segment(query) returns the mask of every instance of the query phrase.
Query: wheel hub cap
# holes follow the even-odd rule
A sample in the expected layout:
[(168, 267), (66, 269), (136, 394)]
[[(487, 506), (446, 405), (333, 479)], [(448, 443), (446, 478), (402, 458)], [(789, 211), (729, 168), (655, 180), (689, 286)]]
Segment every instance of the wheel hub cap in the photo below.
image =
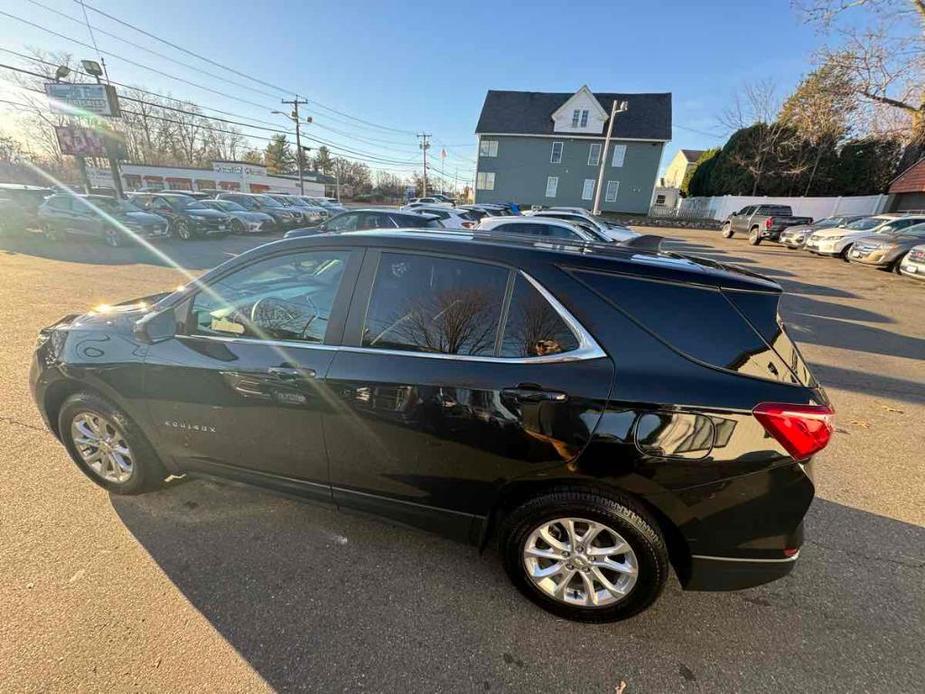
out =
[(85, 464), (99, 477), (109, 482), (124, 483), (131, 477), (134, 469), (134, 461), (132, 452), (120, 428), (109, 418), (94, 412), (81, 412), (72, 420), (71, 429), (72, 439), (79, 455)]
[(609, 606), (625, 598), (633, 588), (638, 578), (638, 562), (634, 551), (622, 536), (611, 528), (599, 522), (580, 518), (559, 518), (540, 525), (528, 537), (523, 550), (523, 563), (529, 579), (541, 591), (556, 600), (570, 605), (595, 608)]

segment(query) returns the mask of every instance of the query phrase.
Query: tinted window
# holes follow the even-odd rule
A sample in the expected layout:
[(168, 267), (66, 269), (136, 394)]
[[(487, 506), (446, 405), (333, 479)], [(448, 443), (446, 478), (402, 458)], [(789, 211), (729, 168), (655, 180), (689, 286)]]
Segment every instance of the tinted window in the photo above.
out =
[(887, 221), (887, 219), (875, 217), (869, 217), (851, 223), (845, 226), (846, 229), (855, 230), (864, 230), (871, 229), (880, 225)]
[(361, 223), (359, 223), (357, 228), (364, 229), (391, 229), (396, 228), (392, 223), (388, 214), (376, 212), (378, 213), (365, 213), (363, 214)]
[(502, 339), (501, 357), (531, 357), (548, 355), (571, 351), (578, 348), (578, 340), (560, 316), (535, 288), (522, 276), (517, 276)]
[(391, 215), (392, 219), (398, 227), (425, 228), (432, 228), (433, 226), (430, 219), (426, 217), (417, 215)]
[[(575, 275), (616, 306), (625, 311), (654, 334), (677, 350), (707, 364), (773, 380), (793, 382), (793, 375), (778, 355), (771, 350), (758, 333), (741, 316), (719, 290), (648, 281), (600, 273), (580, 272)], [(760, 325), (758, 317), (751, 314), (752, 323)], [(777, 319), (775, 311), (770, 314), (770, 320)]]
[(322, 226), (327, 231), (351, 231), (357, 229), (359, 217), (359, 213), (346, 213), (333, 218)]
[(345, 251), (317, 251), (271, 258), (251, 265), (216, 282), (195, 297), (191, 313), (191, 332), (195, 334), (281, 340), (292, 340), (319, 343), (323, 341), (334, 300), (349, 253)]
[(382, 253), (366, 317), (362, 344), (367, 347), (417, 352), (493, 356), (508, 275), (508, 270), (475, 262), (414, 254)]

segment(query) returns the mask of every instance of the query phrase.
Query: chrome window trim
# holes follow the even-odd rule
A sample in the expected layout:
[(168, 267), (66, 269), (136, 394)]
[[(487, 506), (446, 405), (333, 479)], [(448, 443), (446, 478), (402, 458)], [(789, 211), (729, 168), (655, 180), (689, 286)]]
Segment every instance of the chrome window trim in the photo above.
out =
[(519, 270), (518, 274), (527, 280), (553, 308), (579, 341), (577, 349), (558, 354), (529, 357), (506, 357), (450, 354), (371, 348), (346, 345), (330, 345), (318, 343), (278, 340), (265, 340), (257, 338), (204, 335), (177, 335), (177, 338), (195, 339), (247, 344), (258, 344), (286, 348), (313, 349), (371, 354), (504, 364), (536, 364), (569, 362), (605, 358), (607, 355), (594, 339), (573, 315), (541, 284), (526, 272)]

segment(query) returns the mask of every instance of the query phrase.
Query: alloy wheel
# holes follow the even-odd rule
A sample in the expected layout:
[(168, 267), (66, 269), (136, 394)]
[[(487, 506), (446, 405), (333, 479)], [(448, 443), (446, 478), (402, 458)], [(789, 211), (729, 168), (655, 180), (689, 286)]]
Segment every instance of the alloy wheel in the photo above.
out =
[(98, 476), (106, 481), (120, 484), (128, 481), (134, 471), (134, 457), (122, 431), (112, 420), (96, 412), (85, 411), (78, 414), (73, 418), (71, 425), (71, 436), (75, 447), (83, 462)]
[(185, 240), (190, 240), (192, 235), (188, 223), (184, 220), (179, 220), (177, 224), (177, 233), (180, 239)]
[(596, 608), (609, 606), (625, 598), (637, 583), (639, 566), (635, 553), (627, 541), (616, 531), (600, 522), (579, 518), (557, 518), (536, 528), (528, 537), (523, 547), (523, 564), (529, 579), (539, 590), (555, 600), (573, 606)]

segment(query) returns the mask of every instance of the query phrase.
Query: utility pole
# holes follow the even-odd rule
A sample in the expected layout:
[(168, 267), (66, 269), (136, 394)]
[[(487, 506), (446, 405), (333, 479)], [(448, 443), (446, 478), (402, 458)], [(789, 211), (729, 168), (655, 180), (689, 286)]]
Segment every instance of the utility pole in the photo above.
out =
[[(292, 106), (293, 110), (289, 116), (295, 125), (297, 164), (299, 179), (300, 194), (304, 195), (303, 157), (303, 151), (301, 146), (300, 131), (299, 106), (308, 104), (308, 100), (301, 100), (297, 97), (292, 100), (281, 100), (281, 104), (287, 104)], [(311, 122), (310, 116), (306, 122)]]
[(615, 118), (617, 114), (627, 110), (627, 102), (614, 100), (612, 106), (607, 132), (599, 165), (599, 170), (597, 183), (594, 200), (593, 211), (593, 215), (599, 215), (600, 211), (601, 189), (603, 184), (604, 174)]
[(430, 134), (422, 132), (417, 136), (421, 141), (419, 145), (423, 153), (423, 182), (422, 197), (427, 197), (427, 151), (430, 147), (430, 143), (428, 141)]

